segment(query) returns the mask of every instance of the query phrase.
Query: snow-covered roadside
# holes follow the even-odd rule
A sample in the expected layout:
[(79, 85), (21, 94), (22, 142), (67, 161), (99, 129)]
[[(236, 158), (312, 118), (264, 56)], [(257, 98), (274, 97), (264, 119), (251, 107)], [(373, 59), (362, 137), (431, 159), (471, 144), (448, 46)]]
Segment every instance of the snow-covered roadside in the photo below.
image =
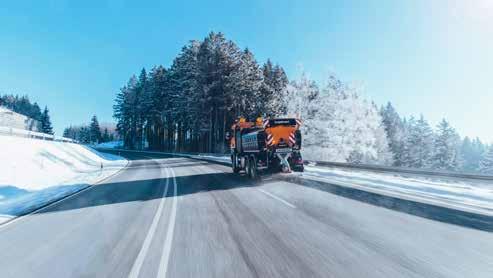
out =
[[(493, 181), (486, 181), (445, 177), (422, 176), (409, 174), (391, 173), (382, 173), (365, 170), (359, 170), (313, 166), (305, 166), (305, 173), (293, 173), (305, 179), (310, 179), (373, 192), (406, 199), (410, 199), (438, 205), (451, 207), (484, 214), (493, 215)], [(230, 162), (229, 156), (208, 154), (200, 154), (196, 155), (188, 155), (189, 157), (221, 162), (226, 163)]]
[(13, 217), (25, 214), (42, 206), (87, 187), (117, 172), (127, 165), (128, 161), (119, 156), (98, 152), (91, 148), (76, 144), (5, 136), (0, 136), (0, 223)]
[(395, 173), (379, 173), (370, 171), (312, 166), (306, 166), (305, 171), (302, 175), (303, 178), (333, 183), (339, 185), (358, 188), (364, 190), (402, 198), (416, 200), (428, 203), (461, 209), (473, 212), (478, 212), (484, 214), (493, 215), (493, 182), (465, 179), (410, 175)]
[(228, 156), (222, 155), (204, 154), (200, 154), (196, 155), (189, 155), (189, 157), (194, 158), (200, 159), (204, 159), (212, 161), (220, 162), (225, 163), (231, 163), (231, 158)]

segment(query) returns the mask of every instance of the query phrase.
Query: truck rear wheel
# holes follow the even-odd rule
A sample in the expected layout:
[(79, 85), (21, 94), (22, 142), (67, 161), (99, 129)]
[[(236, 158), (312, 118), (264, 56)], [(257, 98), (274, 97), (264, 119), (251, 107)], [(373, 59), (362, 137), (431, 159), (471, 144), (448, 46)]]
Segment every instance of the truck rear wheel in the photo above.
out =
[(233, 154), (231, 157), (232, 162), (231, 166), (232, 164), (232, 169), (234, 173), (238, 173), (240, 170), (240, 168), (238, 166), (238, 160), (236, 154)]
[(253, 155), (249, 160), (250, 160), (249, 167), (250, 165), (250, 178), (255, 179), (259, 178), (258, 177), (258, 173), (256, 159)]
[(249, 177), (250, 179), (251, 175), (251, 172), (250, 159), (251, 158), (247, 157), (245, 159), (245, 172), (248, 178)]

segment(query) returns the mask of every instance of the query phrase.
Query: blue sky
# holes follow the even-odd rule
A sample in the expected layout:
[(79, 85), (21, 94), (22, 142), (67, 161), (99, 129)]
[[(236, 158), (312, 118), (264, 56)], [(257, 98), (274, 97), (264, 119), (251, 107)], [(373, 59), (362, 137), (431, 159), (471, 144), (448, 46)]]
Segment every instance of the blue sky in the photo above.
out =
[(491, 87), (493, 72), (493, 2), (488, 0), (456, 1), (452, 0), (352, 1), (165, 1), (159, 2), (104, 0), (98, 1), (12, 1), (3, 4), (0, 14), (0, 92), (26, 94), (36, 101), (50, 108), (55, 129), (59, 135), (67, 125), (87, 122), (94, 113), (103, 121), (112, 121), (112, 106), (115, 95), (131, 74), (158, 64), (169, 66), (183, 45), (191, 39), (201, 39), (211, 31), (220, 31), (243, 47), (250, 47), (260, 63), (270, 58), (284, 67), (290, 78), (297, 78), (302, 68), (315, 80), (323, 82), (329, 72), (335, 72), (345, 80), (363, 85), (365, 96), (381, 105), (390, 100), (404, 116), (423, 114), (433, 125), (445, 116), (462, 135), (476, 136), (493, 143), (493, 94)]

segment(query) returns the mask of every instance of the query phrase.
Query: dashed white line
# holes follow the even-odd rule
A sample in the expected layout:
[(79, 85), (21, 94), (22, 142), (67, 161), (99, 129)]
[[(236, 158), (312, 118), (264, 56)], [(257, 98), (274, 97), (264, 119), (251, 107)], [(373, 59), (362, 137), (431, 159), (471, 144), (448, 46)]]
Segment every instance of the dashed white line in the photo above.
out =
[(151, 225), (145, 239), (143, 244), (135, 261), (133, 265), (130, 273), (128, 277), (131, 278), (136, 278), (138, 277), (145, 258), (148, 252), (151, 243), (155, 233), (158, 226), (159, 221), (163, 213), (163, 209), (166, 197), (168, 191), (169, 181), (170, 174), (168, 168), (165, 168), (166, 176), (167, 176), (165, 189), (163, 191), (162, 197), (159, 204), (158, 208), (155, 214)]
[(296, 208), (296, 206), (281, 198), (277, 196), (262, 189), (257, 189), (261, 192), (269, 196), (274, 199), (275, 199), (292, 208)]
[(174, 194), (172, 198), (172, 209), (169, 222), (164, 245), (159, 267), (157, 278), (165, 278), (167, 273), (172, 244), (173, 237), (176, 218), (177, 204), (178, 200), (177, 193), (177, 185), (176, 178), (173, 168), (169, 168), (173, 177), (174, 190)]

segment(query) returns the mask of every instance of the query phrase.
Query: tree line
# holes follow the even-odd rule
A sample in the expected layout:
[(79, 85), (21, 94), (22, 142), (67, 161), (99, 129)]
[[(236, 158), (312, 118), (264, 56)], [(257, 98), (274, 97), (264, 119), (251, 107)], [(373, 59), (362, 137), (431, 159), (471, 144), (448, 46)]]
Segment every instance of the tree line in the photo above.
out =
[(391, 166), (441, 170), (475, 172), (493, 174), (493, 146), (484, 143), (478, 138), (461, 137), (448, 121), (443, 119), (433, 128), (423, 116), (417, 118), (413, 116), (407, 118), (401, 116), (390, 102), (386, 105), (378, 108), (376, 104), (362, 98), (359, 89), (333, 75), (329, 75), (323, 87), (303, 74), (299, 79), (290, 81), (283, 96), (286, 110), (288, 116), (299, 115), (303, 120), (302, 132), (303, 136), (303, 156), (309, 160), (320, 160), (340, 162), (378, 164)]
[(5, 95), (0, 95), (0, 105), (9, 109), (15, 112), (35, 120), (37, 124), (32, 130), (48, 134), (54, 134), (49, 114), (49, 111), (47, 105), (42, 111), (39, 105), (35, 102), (31, 103), (27, 95), (22, 96), (10, 94)]
[(64, 129), (63, 137), (73, 139), (83, 144), (98, 144), (102, 143), (115, 141), (116, 137), (117, 137), (113, 130), (107, 127), (101, 127), (98, 120), (95, 114), (91, 119), (89, 124), (85, 125), (74, 126), (70, 126)]
[(282, 67), (275, 65), (269, 60), (260, 67), (253, 54), (248, 48), (242, 49), (222, 34), (212, 32), (202, 40), (194, 40), (185, 45), (170, 67), (156, 66), (148, 72), (143, 68), (138, 77), (133, 75), (116, 96), (114, 108), (114, 116), (117, 121), (117, 129), (123, 139), (124, 147), (131, 149), (147, 149), (165, 151), (214, 152), (224, 152), (226, 148), (224, 141), (224, 135), (237, 117), (241, 116), (253, 119), (259, 116), (271, 116), (282, 112), (282, 94), (288, 83), (288, 79)]
[(442, 119), (434, 129), (422, 115), (417, 118), (412, 116), (408, 118), (399, 116), (390, 101), (387, 105), (381, 108), (381, 113), (389, 141), (389, 146), (393, 156), (393, 165), (401, 167), (423, 168), (456, 171), (480, 172), (493, 174), (493, 146), (484, 143), (478, 138), (471, 139), (467, 136), (462, 138), (446, 119)]
[(300, 117), (303, 121), (303, 154), (307, 159), (357, 163), (368, 163), (406, 167), (461, 171), (478, 171), (493, 174), (493, 147), (483, 143), (478, 139), (462, 138), (445, 118), (434, 129), (424, 117), (401, 117), (390, 103), (380, 108), (374, 103), (362, 98), (358, 88), (334, 75), (329, 75), (326, 84), (321, 86), (303, 74), (300, 78), (289, 81), (282, 67), (269, 61), (260, 66), (249, 49), (241, 49), (221, 33), (212, 33), (202, 40), (190, 41), (173, 61), (170, 67), (157, 66), (148, 71), (143, 68), (138, 76), (133, 75), (118, 93), (113, 107), (119, 133), (125, 148), (185, 152), (226, 152), (224, 134), (237, 117), (242, 116), (251, 119), (262, 116)]

